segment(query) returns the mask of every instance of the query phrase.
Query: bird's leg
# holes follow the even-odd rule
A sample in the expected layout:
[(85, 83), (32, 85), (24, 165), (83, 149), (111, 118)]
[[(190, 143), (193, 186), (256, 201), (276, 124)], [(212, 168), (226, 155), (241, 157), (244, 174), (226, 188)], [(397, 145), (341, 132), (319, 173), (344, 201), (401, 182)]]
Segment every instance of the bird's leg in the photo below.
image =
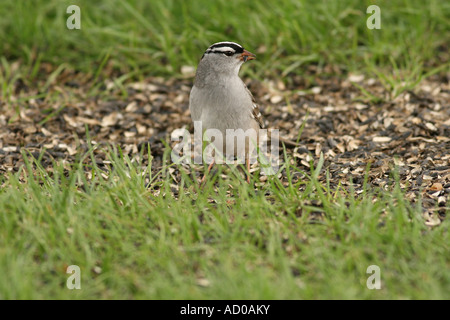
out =
[(246, 172), (247, 176), (247, 183), (251, 184), (250, 183), (250, 161), (249, 154), (247, 151), (246, 157), (246, 161), (247, 173)]
[(208, 166), (207, 173), (206, 172), (201, 180), (200, 185), (201, 186), (205, 183), (207, 175), (209, 175), (210, 172), (212, 168), (215, 163), (215, 159), (214, 157), (210, 165)]

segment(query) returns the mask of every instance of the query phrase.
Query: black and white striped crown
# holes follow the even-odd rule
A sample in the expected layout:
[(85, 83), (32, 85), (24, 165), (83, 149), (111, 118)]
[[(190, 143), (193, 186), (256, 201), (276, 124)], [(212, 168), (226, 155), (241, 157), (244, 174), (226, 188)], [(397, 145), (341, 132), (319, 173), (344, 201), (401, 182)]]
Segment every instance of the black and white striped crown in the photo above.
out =
[(214, 53), (220, 53), (224, 54), (229, 52), (235, 54), (237, 53), (240, 54), (244, 52), (244, 48), (240, 45), (234, 42), (219, 42), (212, 45), (206, 50), (205, 54)]

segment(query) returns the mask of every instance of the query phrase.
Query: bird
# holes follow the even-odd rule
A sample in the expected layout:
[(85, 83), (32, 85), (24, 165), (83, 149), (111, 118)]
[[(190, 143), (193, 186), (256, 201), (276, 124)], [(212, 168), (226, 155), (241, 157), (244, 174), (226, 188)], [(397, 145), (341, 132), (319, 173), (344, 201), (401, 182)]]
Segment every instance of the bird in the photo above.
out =
[[(200, 121), (204, 132), (214, 130), (222, 135), (222, 139), (215, 138), (213, 142), (217, 152), (221, 152), (226, 159), (237, 158), (244, 156), (247, 170), (247, 182), (250, 183), (250, 155), (255, 151), (258, 144), (259, 129), (264, 127), (263, 118), (258, 105), (253, 96), (239, 75), (240, 68), (246, 62), (257, 58), (254, 54), (244, 49), (242, 45), (228, 40), (211, 44), (204, 53), (199, 62), (197, 67), (193, 86), (190, 93), (189, 106), (192, 122)], [(214, 156), (200, 184), (202, 184), (216, 161)], [(239, 139), (245, 138), (245, 144), (235, 143), (235, 136)]]

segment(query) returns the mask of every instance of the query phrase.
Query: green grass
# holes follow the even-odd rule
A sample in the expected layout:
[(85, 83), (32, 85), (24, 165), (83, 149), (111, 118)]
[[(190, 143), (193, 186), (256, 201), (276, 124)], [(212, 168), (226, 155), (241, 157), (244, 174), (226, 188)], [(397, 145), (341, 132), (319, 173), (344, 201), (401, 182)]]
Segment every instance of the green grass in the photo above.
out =
[[(86, 71), (101, 70), (103, 59), (107, 58), (115, 68), (138, 77), (153, 75), (177, 75), (182, 65), (196, 65), (204, 50), (214, 41), (231, 40), (242, 43), (247, 49), (258, 52), (258, 59), (252, 71), (258, 76), (263, 77), (287, 71), (302, 73), (304, 64), (327, 64), (338, 65), (345, 71), (367, 72), (369, 67), (383, 68), (396, 66), (407, 71), (419, 67), (423, 73), (448, 59), (448, 44), (450, 40), (450, 3), (443, 1), (361, 1), (357, 0), (335, 1), (303, 1), (285, 0), (267, 2), (235, 0), (203, 1), (95, 1), (75, 1), (45, 0), (27, 1), (4, 0), (0, 4), (0, 39), (3, 49), (0, 54), (11, 60), (21, 59), (28, 67), (26, 75), (32, 78), (37, 76), (37, 66), (44, 61), (49, 61), (57, 65), (67, 63), (74, 68)], [(370, 30), (366, 27), (367, 7), (375, 2), (381, 9), (381, 30)], [(65, 11), (69, 4), (79, 5), (81, 9), (81, 30), (67, 30), (66, 21), (69, 16)]]
[[(315, 85), (314, 75), (304, 75), (308, 65), (316, 65), (320, 68), (327, 65), (337, 66), (345, 76), (348, 72), (361, 73), (379, 80), (392, 98), (412, 88), (429, 76), (449, 69), (450, 17), (450, 3), (438, 0), (424, 2), (419, 0), (403, 1), (363, 1), (357, 0), (333, 1), (285, 0), (268, 2), (235, 0), (203, 1), (144, 1), (130, 0), (92, 1), (80, 0), (68, 2), (59, 0), (46, 0), (26, 1), (5, 0), (0, 2), (0, 44), (0, 76), (2, 100), (10, 101), (13, 83), (20, 80), (32, 87), (38, 79), (44, 79), (49, 85), (52, 78), (42, 71), (44, 63), (51, 63), (55, 68), (51, 74), (56, 77), (64, 69), (81, 71), (91, 75), (93, 82), (91, 96), (97, 95), (105, 80), (113, 81), (125, 95), (124, 83), (152, 76), (181, 77), (181, 66), (196, 66), (205, 49), (215, 41), (230, 40), (241, 43), (249, 50), (257, 53), (258, 59), (241, 72), (258, 80), (279, 78), (288, 84), (292, 82), (292, 75), (300, 73), (311, 87)], [(69, 30), (66, 26), (67, 6), (77, 4), (81, 10), (81, 30)], [(381, 8), (381, 30), (371, 30), (366, 27), (368, 6), (375, 3)], [(360, 88), (364, 100), (375, 103), (386, 99)], [(321, 70), (321, 77), (336, 76)]]
[[(316, 180), (320, 165), (303, 180), (283, 187), (275, 176), (256, 191), (244, 182), (242, 177), (220, 167), (218, 175), (209, 180), (201, 192), (187, 171), (178, 185), (180, 194), (175, 198), (170, 188), (174, 185), (168, 167), (161, 172), (152, 174), (151, 164), (144, 166), (110, 149), (111, 168), (102, 171), (95, 166), (90, 169), (93, 179), (88, 181), (81, 162), (70, 169), (55, 163), (53, 175), (49, 175), (30, 157), (22, 171), (8, 177), (0, 191), (0, 261), (0, 299), (7, 299), (83, 299), (101, 298), (194, 299), (444, 299), (449, 299), (448, 221), (433, 231), (424, 225), (420, 207), (414, 207), (404, 200), (402, 191), (393, 185), (391, 193), (379, 190), (367, 190), (356, 198), (352, 193), (332, 192)], [(70, 290), (65, 286), (69, 275), (64, 272), (69, 265), (78, 265), (81, 270), (81, 290)], [(381, 271), (381, 290), (368, 290), (366, 269), (371, 265), (378, 265)], [(217, 179), (223, 169), (228, 172), (229, 179)], [(289, 175), (301, 170), (287, 165)]]
[[(450, 299), (448, 219), (435, 229), (425, 226), (419, 202), (414, 206), (406, 201), (393, 176), (389, 191), (368, 188), (357, 196), (350, 190), (332, 190), (317, 179), (321, 164), (304, 179), (283, 185), (274, 176), (255, 190), (225, 167), (201, 190), (188, 172), (181, 181), (172, 181), (169, 163), (160, 173), (138, 161), (132, 161), (113, 148), (107, 152), (112, 166), (105, 171), (97, 167), (88, 152), (74, 165), (54, 163), (51, 175), (26, 153), (27, 163), (20, 171), (0, 178), (0, 299), (106, 299), (110, 298), (193, 299)], [(1, 0), (0, 5), (0, 91), (1, 108), (15, 107), (33, 98), (61, 104), (59, 109), (52, 109), (42, 124), (62, 110), (70, 100), (61, 102), (61, 96), (46, 90), (66, 68), (90, 75), (91, 95), (96, 95), (107, 78), (120, 85), (130, 80), (141, 80), (150, 76), (179, 77), (182, 65), (195, 66), (205, 49), (214, 41), (235, 40), (258, 55), (258, 59), (242, 71), (257, 79), (278, 77), (290, 84), (293, 74), (304, 74), (308, 65), (337, 65), (343, 74), (320, 74), (325, 77), (342, 76), (349, 72), (362, 73), (377, 79), (393, 97), (416, 86), (423, 79), (435, 73), (448, 71), (448, 44), (450, 40), (450, 2), (437, 0), (427, 1), (301, 1), (287, 0), (268, 2), (235, 0), (203, 1), (118, 1)], [(82, 30), (68, 30), (65, 26), (67, 5), (77, 4), (81, 7)], [(382, 10), (382, 30), (367, 30), (366, 7), (375, 2)], [(66, 269), (70, 264), (81, 267), (81, 290), (68, 290)], [(368, 290), (366, 268), (376, 264), (381, 270), (381, 290)], [(19, 80), (40, 90), (35, 96), (14, 96), (13, 87)], [(382, 99), (361, 87), (361, 94), (374, 103)], [(287, 162), (285, 169), (289, 177), (300, 170)], [(219, 179), (222, 170), (230, 174), (227, 179)], [(50, 74), (43, 72), (49, 64), (53, 67)], [(179, 188), (177, 197), (173, 195), (172, 188)], [(315, 76), (305, 75), (312, 84)], [(93, 178), (87, 180), (86, 169)]]

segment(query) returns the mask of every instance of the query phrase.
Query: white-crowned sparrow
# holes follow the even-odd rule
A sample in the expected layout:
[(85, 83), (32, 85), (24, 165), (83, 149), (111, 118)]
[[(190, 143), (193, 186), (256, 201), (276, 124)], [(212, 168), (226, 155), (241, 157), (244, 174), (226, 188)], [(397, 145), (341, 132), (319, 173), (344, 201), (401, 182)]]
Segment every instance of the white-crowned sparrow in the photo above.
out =
[[(221, 150), (225, 158), (238, 157), (245, 154), (248, 173), (250, 167), (249, 154), (254, 151), (257, 142), (259, 129), (263, 127), (263, 120), (258, 107), (250, 91), (238, 75), (241, 65), (248, 60), (255, 59), (255, 55), (246, 50), (239, 44), (227, 41), (215, 43), (208, 48), (202, 57), (197, 69), (194, 84), (190, 94), (189, 106), (192, 120), (201, 122), (203, 130), (216, 129), (222, 134), (223, 140), (217, 139), (213, 141), (217, 150)], [(246, 141), (245, 147), (235, 141), (235, 134), (227, 134), (227, 129), (232, 129), (236, 134), (236, 130), (241, 129), (245, 132), (254, 132), (251, 143), (249, 137), (243, 137)], [(214, 163), (214, 159), (208, 169), (209, 173)], [(235, 146), (227, 149), (227, 145)], [(249, 174), (246, 181), (250, 181)]]

